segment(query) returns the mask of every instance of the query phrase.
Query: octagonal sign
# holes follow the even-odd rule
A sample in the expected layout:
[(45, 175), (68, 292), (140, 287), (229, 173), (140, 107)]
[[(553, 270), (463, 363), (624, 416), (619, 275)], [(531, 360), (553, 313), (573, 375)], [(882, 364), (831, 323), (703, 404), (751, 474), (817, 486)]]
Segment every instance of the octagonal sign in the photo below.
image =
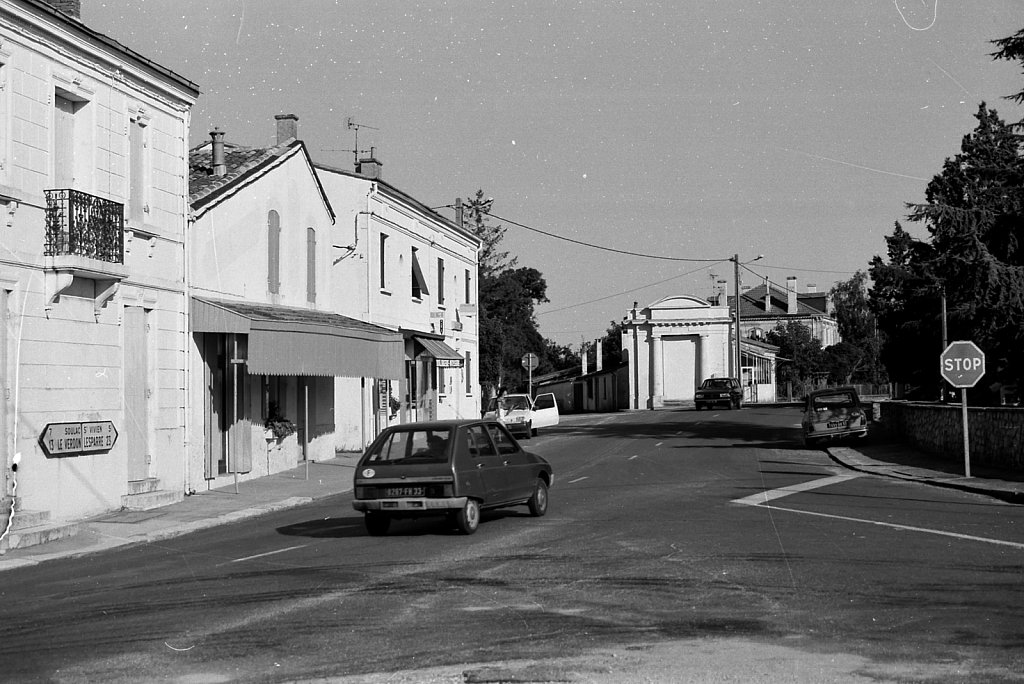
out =
[(985, 373), (985, 356), (983, 351), (970, 341), (954, 341), (945, 349), (940, 358), (940, 371), (943, 378), (955, 388), (970, 388), (975, 386)]

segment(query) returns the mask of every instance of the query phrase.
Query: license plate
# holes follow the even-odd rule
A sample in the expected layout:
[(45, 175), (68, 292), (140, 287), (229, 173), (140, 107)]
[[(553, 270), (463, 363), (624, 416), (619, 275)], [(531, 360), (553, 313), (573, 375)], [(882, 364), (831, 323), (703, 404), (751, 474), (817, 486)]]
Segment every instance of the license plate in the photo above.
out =
[(834, 421), (830, 422), (827, 422), (827, 428), (840, 428), (847, 427), (847, 421)]
[(385, 489), (384, 493), (386, 497), (421, 497), (425, 495), (425, 487), (390, 487)]

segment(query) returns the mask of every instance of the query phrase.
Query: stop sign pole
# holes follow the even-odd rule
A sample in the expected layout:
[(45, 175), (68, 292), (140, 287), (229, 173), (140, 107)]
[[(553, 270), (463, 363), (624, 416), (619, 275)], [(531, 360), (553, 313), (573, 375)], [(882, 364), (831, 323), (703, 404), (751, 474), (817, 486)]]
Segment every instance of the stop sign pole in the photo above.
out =
[(532, 372), (539, 366), (539, 356), (532, 352), (530, 352), (523, 355), (521, 359), (521, 365), (528, 370), (528, 393), (532, 398)]
[(940, 372), (943, 378), (954, 387), (961, 389), (961, 399), (965, 468), (965, 477), (971, 477), (970, 468), (967, 407), (966, 398), (966, 389), (974, 387), (985, 373), (985, 356), (983, 351), (970, 341), (954, 341), (945, 349), (940, 357)]

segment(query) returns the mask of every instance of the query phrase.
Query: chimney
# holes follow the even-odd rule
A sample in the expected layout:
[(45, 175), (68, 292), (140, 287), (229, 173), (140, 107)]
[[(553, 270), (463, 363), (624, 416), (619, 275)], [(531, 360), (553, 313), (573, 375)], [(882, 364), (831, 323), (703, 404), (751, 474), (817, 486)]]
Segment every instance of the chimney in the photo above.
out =
[(787, 286), (787, 314), (793, 315), (798, 312), (797, 300), (797, 278), (794, 276), (788, 276), (786, 284)]
[(79, 19), (81, 18), (81, 0), (43, 0), (55, 9), (69, 16)]
[(765, 277), (764, 282), (765, 291), (764, 300), (764, 305), (766, 314), (771, 313), (771, 287), (767, 277)]
[(600, 338), (596, 340), (596, 350), (595, 371), (601, 371), (603, 367), (602, 348), (602, 341), (604, 341)]
[(371, 146), (370, 151), (370, 156), (367, 158), (362, 158), (357, 162), (355, 171), (359, 175), (371, 180), (381, 180), (382, 172), (382, 163), (376, 157), (376, 148)]
[(464, 207), (462, 198), (456, 198), (455, 203), (455, 224), (461, 229), (465, 229), (464, 220)]
[(217, 176), (226, 176), (226, 167), (224, 145), (224, 138), (225, 132), (216, 127), (210, 133), (212, 140), (211, 148), (212, 152), (212, 175)]
[(277, 131), (277, 144), (279, 145), (291, 139), (298, 139), (297, 128), (298, 117), (293, 114), (281, 114), (275, 116)]
[(808, 283), (806, 287), (806, 292), (809, 293), (817, 293), (817, 288), (816, 284), (812, 283)]
[(716, 305), (721, 306), (727, 303), (726, 297), (727, 287), (727, 281), (723, 279), (719, 279), (716, 284), (717, 285), (716, 300), (717, 298)]
[(588, 372), (588, 346), (584, 343), (581, 347), (581, 374), (585, 376)]

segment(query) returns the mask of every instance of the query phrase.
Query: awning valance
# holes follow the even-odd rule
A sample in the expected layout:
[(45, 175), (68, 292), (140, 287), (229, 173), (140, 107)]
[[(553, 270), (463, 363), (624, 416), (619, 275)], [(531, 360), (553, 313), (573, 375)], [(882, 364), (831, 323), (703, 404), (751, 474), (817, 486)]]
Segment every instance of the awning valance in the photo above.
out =
[(433, 357), (436, 361), (438, 367), (461, 367), (465, 364), (463, 357), (444, 342), (440, 340), (432, 339), (428, 337), (414, 336), (414, 340), (424, 348), (424, 353), (429, 356)]
[(400, 333), (333, 313), (263, 304), (193, 297), (191, 301), (191, 331), (201, 333), (231, 333), (248, 335), (248, 372), (257, 375), (310, 375), (348, 377), (366, 377), (392, 379), (402, 377), (404, 360), (404, 340)]

